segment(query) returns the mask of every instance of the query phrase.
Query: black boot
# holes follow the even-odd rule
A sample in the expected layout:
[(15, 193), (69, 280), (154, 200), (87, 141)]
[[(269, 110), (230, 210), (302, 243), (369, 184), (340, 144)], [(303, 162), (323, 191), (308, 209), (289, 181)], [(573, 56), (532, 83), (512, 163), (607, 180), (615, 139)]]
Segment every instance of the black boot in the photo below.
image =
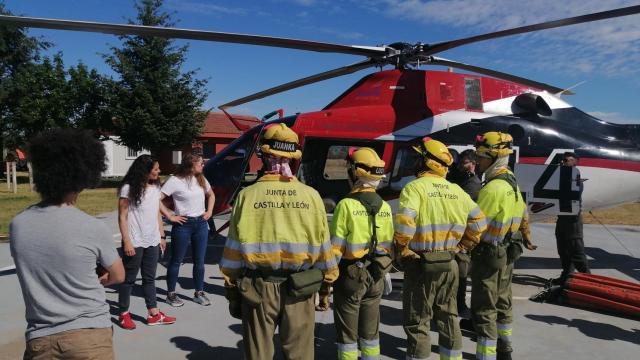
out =
[(496, 360), (512, 360), (511, 353), (512, 352), (497, 352)]

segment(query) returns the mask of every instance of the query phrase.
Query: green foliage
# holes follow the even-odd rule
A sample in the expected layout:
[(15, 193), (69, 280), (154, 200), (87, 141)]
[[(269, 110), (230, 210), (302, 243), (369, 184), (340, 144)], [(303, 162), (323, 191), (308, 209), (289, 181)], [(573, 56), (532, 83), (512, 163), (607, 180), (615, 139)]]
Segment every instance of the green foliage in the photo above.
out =
[[(75, 127), (93, 129), (97, 134), (111, 129), (111, 117), (107, 107), (109, 96), (110, 81), (81, 63), (66, 70), (60, 53), (51, 57), (41, 57), (40, 51), (49, 48), (51, 44), (40, 39), (27, 36), (23, 28), (0, 25), (0, 130), (4, 144), (8, 148), (23, 147), (34, 134), (47, 129), (57, 127)], [(0, 13), (10, 14), (3, 5), (0, 1)]]
[[(196, 71), (183, 72), (181, 68), (185, 60), (188, 46), (174, 46), (172, 40), (162, 38), (133, 36), (120, 36), (123, 43), (122, 48), (112, 47), (112, 54), (105, 56), (107, 62), (120, 77), (119, 81), (115, 82), (112, 101), (112, 109), (114, 117), (114, 133), (130, 148), (138, 150), (148, 149), (155, 153), (164, 149), (174, 149), (191, 143), (201, 132), (205, 116), (201, 109), (208, 93), (203, 89), (208, 81), (195, 78)], [(142, 0), (136, 4), (138, 14), (135, 21), (129, 20), (133, 24), (170, 27), (174, 25), (169, 14), (160, 10), (163, 0)]]

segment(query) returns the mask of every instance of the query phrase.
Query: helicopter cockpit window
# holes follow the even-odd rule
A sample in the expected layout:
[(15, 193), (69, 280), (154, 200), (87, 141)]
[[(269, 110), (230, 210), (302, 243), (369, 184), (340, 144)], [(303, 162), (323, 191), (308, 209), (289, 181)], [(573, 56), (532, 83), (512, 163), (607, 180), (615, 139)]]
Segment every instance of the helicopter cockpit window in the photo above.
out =
[(403, 148), (398, 150), (395, 161), (391, 177), (392, 181), (396, 181), (404, 177), (415, 176), (418, 163), (420, 155), (416, 151), (411, 148)]
[(347, 171), (348, 167), (348, 164), (346, 160), (349, 146), (338, 145), (334, 145), (329, 147), (327, 154), (325, 165), (323, 173), (324, 178), (328, 180), (344, 180), (348, 179)]
[(483, 110), (483, 105), (481, 95), (480, 79), (472, 78), (465, 78), (465, 102), (467, 109), (478, 110)]

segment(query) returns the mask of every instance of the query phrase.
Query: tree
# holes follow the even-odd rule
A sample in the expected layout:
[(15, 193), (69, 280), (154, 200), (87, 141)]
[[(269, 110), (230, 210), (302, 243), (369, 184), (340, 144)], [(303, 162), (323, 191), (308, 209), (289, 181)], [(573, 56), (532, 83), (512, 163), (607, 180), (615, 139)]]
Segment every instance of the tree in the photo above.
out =
[[(51, 44), (40, 39), (27, 36), (24, 28), (0, 25), (0, 129), (4, 146), (8, 148), (23, 147), (33, 135), (41, 131), (56, 127), (68, 127), (93, 129), (98, 134), (111, 130), (111, 117), (108, 107), (110, 80), (80, 63), (75, 67), (65, 69), (61, 53), (56, 54), (52, 57), (41, 57), (40, 51), (49, 48)], [(10, 14), (3, 5), (0, 1), (0, 13)]]
[[(25, 66), (29, 66), (40, 58), (40, 51), (48, 48), (51, 44), (40, 39), (28, 36), (23, 28), (0, 24), (0, 142), (1, 140), (0, 149), (10, 145), (4, 142), (9, 137), (5, 135), (9, 124), (9, 120), (8, 116), (11, 109), (8, 101), (12, 99), (13, 94), (9, 86), (9, 84), (15, 75), (21, 71), (23, 71)], [(13, 15), (5, 7), (4, 3), (0, 0), (0, 14), (5, 15)]]
[[(172, 40), (162, 38), (133, 36), (120, 36), (123, 43), (122, 48), (112, 47), (112, 54), (105, 57), (107, 62), (121, 78), (115, 82), (112, 103), (112, 108), (115, 119), (115, 134), (119, 136), (122, 143), (135, 150), (148, 149), (155, 153), (165, 149), (174, 149), (191, 143), (196, 136), (200, 134), (206, 114), (201, 109), (208, 93), (203, 89), (208, 81), (195, 79), (196, 70), (182, 72), (181, 68), (184, 63), (188, 46), (174, 46)], [(161, 11), (162, 0), (142, 0), (136, 3), (138, 14), (135, 22), (130, 20), (131, 24), (171, 27), (175, 24), (168, 13)]]

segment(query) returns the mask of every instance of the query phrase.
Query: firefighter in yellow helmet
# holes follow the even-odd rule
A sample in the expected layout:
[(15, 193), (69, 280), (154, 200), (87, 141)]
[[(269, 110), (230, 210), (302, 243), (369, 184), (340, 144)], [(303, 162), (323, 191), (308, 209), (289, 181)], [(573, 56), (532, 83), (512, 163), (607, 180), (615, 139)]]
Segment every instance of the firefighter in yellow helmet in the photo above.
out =
[(301, 158), (297, 134), (282, 123), (265, 126), (261, 137), (260, 146), (264, 175), (254, 184), (240, 191), (235, 201), (231, 217), (229, 231), (220, 266), (224, 278), (232, 316), (242, 318), (245, 359), (272, 359), (274, 355), (273, 337), (277, 326), (285, 358), (292, 359), (314, 359), (314, 295), (319, 289), (322, 282), (332, 283), (338, 276), (337, 263), (331, 249), (326, 213), (322, 200), (315, 190), (299, 182), (291, 172), (290, 161)]
[[(333, 252), (339, 261), (340, 275), (334, 286), (334, 321), (337, 333), (338, 359), (343, 360), (358, 359), (358, 349), (364, 359), (378, 359), (380, 355), (379, 332), (380, 302), (384, 287), (384, 276), (391, 266), (390, 250), (393, 237), (393, 221), (391, 207), (376, 193), (376, 189), (384, 175), (385, 163), (372, 148), (349, 148), (348, 159), (349, 166), (348, 171), (349, 181), (352, 188), (351, 192), (337, 204), (330, 227)], [(328, 308), (328, 290), (321, 293), (321, 307)]]
[(478, 194), (478, 205), (487, 218), (487, 231), (482, 235), (481, 242), (472, 252), (472, 293), (471, 306), (473, 321), (477, 334), (476, 358), (485, 360), (494, 359), (511, 359), (512, 315), (512, 299), (511, 286), (514, 262), (522, 252), (521, 239), (528, 249), (536, 249), (531, 243), (526, 204), (517, 185), (515, 177), (508, 166), (509, 155), (513, 152), (511, 135), (498, 132), (488, 132), (477, 137), (475, 146), (478, 159), (478, 170), (484, 174), (486, 184)]
[(431, 349), (430, 336), (430, 321), (433, 316), (438, 326), (440, 359), (462, 359), (462, 339), (457, 317), (456, 295), (458, 284), (458, 269), (454, 257), (458, 251), (470, 251), (479, 243), (481, 234), (486, 228), (484, 215), (468, 194), (458, 186), (447, 181), (445, 177), (453, 160), (446, 146), (439, 141), (425, 137), (418, 147), (413, 147), (422, 157), (421, 168), (417, 178), (406, 185), (401, 192), (399, 202), (399, 211), (396, 215), (394, 241), (396, 258), (404, 269), (403, 299), (404, 321), (404, 329), (408, 338), (407, 359), (425, 359), (429, 357)]

